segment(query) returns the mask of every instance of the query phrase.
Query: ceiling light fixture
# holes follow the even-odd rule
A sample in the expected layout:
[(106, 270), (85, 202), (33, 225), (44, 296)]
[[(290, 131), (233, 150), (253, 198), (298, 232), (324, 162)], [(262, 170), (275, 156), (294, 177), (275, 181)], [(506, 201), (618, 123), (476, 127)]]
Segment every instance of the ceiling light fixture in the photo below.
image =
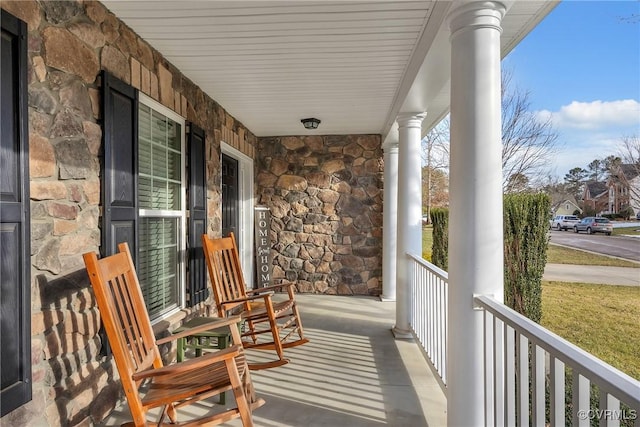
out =
[(306, 118), (301, 120), (302, 123), (306, 130), (307, 129), (311, 129), (309, 130), (317, 129), (319, 125), (321, 122), (319, 119), (315, 118)]

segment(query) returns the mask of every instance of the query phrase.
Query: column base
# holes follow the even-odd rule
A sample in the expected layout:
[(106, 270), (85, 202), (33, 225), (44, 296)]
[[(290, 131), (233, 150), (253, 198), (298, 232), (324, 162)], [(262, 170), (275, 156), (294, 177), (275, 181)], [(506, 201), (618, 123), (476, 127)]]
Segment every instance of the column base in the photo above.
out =
[(379, 296), (380, 301), (385, 302), (395, 302), (396, 300), (396, 298), (394, 297), (389, 297), (382, 295)]
[(410, 340), (414, 340), (414, 337), (411, 331), (397, 328), (395, 325), (391, 330), (393, 335), (395, 339)]

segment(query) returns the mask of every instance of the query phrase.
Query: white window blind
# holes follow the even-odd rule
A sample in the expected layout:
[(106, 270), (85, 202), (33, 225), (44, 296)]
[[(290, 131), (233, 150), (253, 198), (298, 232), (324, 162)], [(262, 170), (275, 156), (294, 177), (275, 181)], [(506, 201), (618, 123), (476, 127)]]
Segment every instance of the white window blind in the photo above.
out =
[(182, 301), (184, 274), (184, 266), (180, 256), (184, 251), (184, 226), (185, 222), (183, 157), (184, 123), (180, 123), (146, 104), (139, 102), (139, 165), (138, 192), (140, 211), (138, 266), (140, 283), (147, 308), (153, 319), (180, 307)]

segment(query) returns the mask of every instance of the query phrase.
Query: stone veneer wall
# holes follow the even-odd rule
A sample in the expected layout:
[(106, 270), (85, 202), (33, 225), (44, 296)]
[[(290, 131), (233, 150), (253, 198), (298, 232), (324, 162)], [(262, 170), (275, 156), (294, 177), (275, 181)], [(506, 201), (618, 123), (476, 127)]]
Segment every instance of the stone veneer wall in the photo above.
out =
[[(93, 1), (69, 1), (1, 0), (0, 7), (28, 23), (30, 185), (31, 193), (32, 332), (33, 400), (0, 419), (2, 425), (42, 425), (61, 426), (88, 425), (100, 421), (115, 405), (122, 391), (111, 359), (97, 355), (101, 345), (97, 332), (100, 321), (81, 256), (83, 252), (99, 250), (100, 157), (102, 134), (100, 123), (100, 70), (105, 69), (205, 129), (207, 146), (209, 205), (209, 232), (215, 236), (221, 233), (220, 188), (220, 141), (225, 141), (250, 157), (255, 155), (256, 137), (184, 76), (101, 4)], [(168, 328), (170, 322), (162, 322), (159, 328)], [(190, 314), (184, 309), (182, 317)]]
[(380, 295), (382, 288), (382, 257), (383, 157), (380, 135), (349, 135), (345, 136), (314, 136), (258, 138), (257, 163), (257, 188), (259, 195), (259, 203), (270, 208), (272, 217), (271, 226), (272, 253), (274, 259), (273, 277), (276, 282), (295, 282), (299, 292), (350, 295)]

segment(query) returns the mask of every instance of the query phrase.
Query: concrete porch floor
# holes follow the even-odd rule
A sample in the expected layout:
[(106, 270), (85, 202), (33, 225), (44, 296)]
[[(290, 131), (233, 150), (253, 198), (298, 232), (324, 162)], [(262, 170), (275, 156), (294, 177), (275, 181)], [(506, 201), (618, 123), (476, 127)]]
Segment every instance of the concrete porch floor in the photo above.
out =
[[(258, 395), (267, 403), (253, 413), (255, 425), (263, 427), (330, 426), (336, 427), (393, 426), (425, 426), (434, 427), (446, 425), (446, 399), (417, 345), (410, 341), (395, 340), (390, 330), (395, 320), (395, 302), (382, 302), (374, 298), (298, 294), (298, 298), (305, 333), (311, 341), (305, 345), (286, 350), (285, 354), (290, 360), (289, 364), (268, 370), (252, 371), (252, 378)], [(129, 409), (124, 405), (115, 410), (101, 425), (106, 426), (119, 425), (131, 419)], [(207, 401), (184, 408), (182, 412), (211, 410), (210, 405)], [(268, 352), (248, 351), (249, 361), (261, 361)], [(240, 420), (235, 420), (222, 426), (241, 426)], [(228, 391), (227, 402), (234, 400)]]

